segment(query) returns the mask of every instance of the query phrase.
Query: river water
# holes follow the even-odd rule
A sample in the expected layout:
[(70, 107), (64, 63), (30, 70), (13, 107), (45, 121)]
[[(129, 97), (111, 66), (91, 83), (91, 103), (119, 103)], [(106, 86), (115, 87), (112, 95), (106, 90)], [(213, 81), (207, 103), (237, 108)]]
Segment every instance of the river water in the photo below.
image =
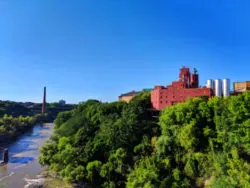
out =
[(23, 188), (27, 185), (29, 181), (35, 178), (40, 172), (42, 170), (38, 162), (39, 150), (46, 140), (51, 136), (53, 129), (53, 124), (45, 124), (43, 125), (37, 125), (33, 127), (33, 129), (21, 136), (16, 140), (9, 144), (0, 144), (0, 147), (8, 147), (9, 151), (9, 163), (3, 166), (0, 166), (0, 188)]

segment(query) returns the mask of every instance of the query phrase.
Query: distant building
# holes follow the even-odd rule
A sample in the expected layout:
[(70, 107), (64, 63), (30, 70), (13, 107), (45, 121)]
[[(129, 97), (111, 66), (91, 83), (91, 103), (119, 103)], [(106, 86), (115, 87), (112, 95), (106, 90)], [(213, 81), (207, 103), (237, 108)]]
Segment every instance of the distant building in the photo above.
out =
[(234, 84), (234, 92), (239, 93), (249, 90), (250, 90), (250, 81), (247, 81), (243, 82), (234, 82), (233, 86)]
[(133, 89), (133, 91), (126, 93), (122, 94), (118, 97), (119, 99), (119, 101), (123, 101), (128, 102), (136, 95), (140, 93), (140, 91), (134, 91)]
[(153, 108), (157, 110), (161, 110), (166, 107), (173, 105), (177, 103), (184, 102), (189, 98), (192, 98), (200, 96), (204, 96), (209, 97), (213, 96), (213, 91), (211, 88), (203, 87), (199, 87), (199, 77), (197, 73), (196, 69), (194, 69), (193, 73), (190, 73), (189, 68), (184, 67), (180, 69), (179, 80), (180, 81), (176, 81), (172, 82), (172, 84), (165, 87), (161, 86), (155, 86), (155, 87), (151, 92), (151, 103)]
[(66, 101), (65, 100), (61, 100), (60, 99), (59, 104), (64, 105), (66, 104)]
[(141, 91), (134, 91), (134, 90), (130, 92), (122, 94), (118, 97), (119, 101), (124, 101), (128, 102), (136, 95), (142, 92), (150, 92), (153, 90), (150, 88), (146, 88), (148, 89), (144, 89)]

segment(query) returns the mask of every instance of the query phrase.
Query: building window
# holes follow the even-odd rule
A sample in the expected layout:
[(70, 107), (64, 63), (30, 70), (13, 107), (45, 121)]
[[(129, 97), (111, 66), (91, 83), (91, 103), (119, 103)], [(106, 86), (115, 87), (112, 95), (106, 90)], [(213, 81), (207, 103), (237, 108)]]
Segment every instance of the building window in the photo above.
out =
[(166, 101), (166, 105), (168, 102), (169, 101)]
[(160, 101), (160, 104), (162, 104), (162, 101)]

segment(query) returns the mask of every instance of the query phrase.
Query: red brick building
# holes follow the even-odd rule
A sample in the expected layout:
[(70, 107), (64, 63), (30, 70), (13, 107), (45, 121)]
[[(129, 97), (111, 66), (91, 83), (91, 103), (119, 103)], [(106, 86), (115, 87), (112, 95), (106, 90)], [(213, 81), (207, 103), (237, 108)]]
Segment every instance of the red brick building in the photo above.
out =
[(192, 74), (189, 69), (184, 67), (180, 69), (179, 80), (180, 81), (176, 81), (172, 82), (172, 84), (165, 87), (161, 86), (155, 86), (155, 87), (151, 92), (151, 101), (153, 108), (157, 110), (161, 110), (166, 107), (177, 103), (186, 101), (188, 98), (192, 98), (200, 96), (205, 96), (209, 97), (213, 96), (213, 92), (212, 89), (205, 87), (199, 88), (199, 78), (196, 70), (195, 68)]

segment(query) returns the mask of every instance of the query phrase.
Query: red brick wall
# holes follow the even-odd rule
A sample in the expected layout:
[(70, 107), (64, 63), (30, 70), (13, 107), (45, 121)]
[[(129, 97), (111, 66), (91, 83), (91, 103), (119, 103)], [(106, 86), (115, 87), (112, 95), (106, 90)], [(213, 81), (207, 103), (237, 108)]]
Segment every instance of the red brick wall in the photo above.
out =
[(185, 102), (188, 98), (192, 98), (200, 96), (206, 96), (210, 97), (212, 96), (212, 92), (210, 88), (188, 88), (174, 87), (168, 86), (167, 88), (155, 89), (151, 91), (151, 101), (153, 108), (158, 109), (156, 110), (161, 110), (166, 107), (169, 106), (173, 105), (173, 104), (181, 102)]

